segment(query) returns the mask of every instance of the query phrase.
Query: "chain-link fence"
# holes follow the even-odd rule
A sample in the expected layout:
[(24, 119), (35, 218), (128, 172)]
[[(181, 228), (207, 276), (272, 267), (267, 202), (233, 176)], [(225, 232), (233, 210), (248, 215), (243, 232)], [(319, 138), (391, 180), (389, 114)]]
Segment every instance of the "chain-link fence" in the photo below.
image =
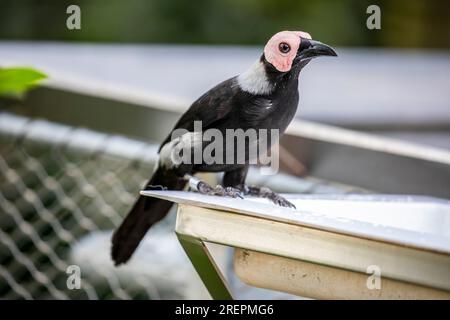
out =
[[(156, 146), (125, 139), (121, 137), (101, 134), (90, 131), (62, 126), (42, 121), (32, 121), (3, 113), (1, 118), (0, 153), (0, 240), (0, 298), (55, 298), (59, 299), (74, 298), (156, 298), (158, 293), (148, 291), (152, 286), (142, 279), (131, 287), (124, 283), (113, 273), (103, 275), (104, 283), (93, 286), (87, 279), (81, 282), (82, 290), (67, 290), (67, 267), (71, 264), (70, 255), (84, 235), (114, 228), (119, 225), (146, 177), (151, 173), (156, 153)], [(168, 228), (167, 223), (163, 222), (159, 228)]]
[[(198, 293), (204, 290), (173, 235), (173, 214), (150, 232), (152, 239), (142, 244), (129, 265), (115, 269), (109, 257), (109, 244), (112, 230), (117, 227), (133, 202), (141, 186), (150, 174), (157, 158), (157, 145), (149, 144), (114, 135), (110, 135), (5, 113), (0, 114), (0, 298), (49, 299), (123, 299), (195, 298), (203, 297)], [(338, 188), (313, 180), (295, 178), (297, 182), (296, 191), (310, 193), (343, 193), (356, 190)], [(70, 287), (71, 264), (81, 269), (80, 289)]]

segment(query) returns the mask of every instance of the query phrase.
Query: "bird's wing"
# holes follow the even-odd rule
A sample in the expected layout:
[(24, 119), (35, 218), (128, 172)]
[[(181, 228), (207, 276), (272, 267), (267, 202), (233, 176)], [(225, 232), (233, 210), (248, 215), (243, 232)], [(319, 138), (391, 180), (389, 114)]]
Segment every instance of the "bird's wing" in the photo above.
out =
[(189, 131), (194, 131), (194, 121), (202, 121), (202, 127), (204, 130), (214, 125), (214, 123), (224, 118), (232, 110), (234, 105), (233, 100), (238, 90), (238, 86), (235, 76), (219, 84), (204, 94), (193, 103), (190, 107), (181, 117), (176, 124), (171, 132), (161, 145), (160, 150), (171, 138), (171, 133), (177, 129), (185, 129)]

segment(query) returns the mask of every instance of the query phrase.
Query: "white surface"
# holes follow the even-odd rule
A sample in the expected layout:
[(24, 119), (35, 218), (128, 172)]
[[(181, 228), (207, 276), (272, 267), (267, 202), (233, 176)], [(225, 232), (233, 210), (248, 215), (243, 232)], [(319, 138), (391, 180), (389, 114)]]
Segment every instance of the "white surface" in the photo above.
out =
[(193, 192), (171, 191), (140, 191), (144, 195), (167, 199), (174, 202), (209, 208), (225, 210), (258, 217), (312, 227), (319, 229), (418, 248), (450, 254), (450, 202), (428, 197), (356, 195), (346, 196), (313, 196), (287, 195), (285, 196), (297, 206), (297, 210), (278, 207), (263, 199), (248, 199), (244, 200), (202, 195)]

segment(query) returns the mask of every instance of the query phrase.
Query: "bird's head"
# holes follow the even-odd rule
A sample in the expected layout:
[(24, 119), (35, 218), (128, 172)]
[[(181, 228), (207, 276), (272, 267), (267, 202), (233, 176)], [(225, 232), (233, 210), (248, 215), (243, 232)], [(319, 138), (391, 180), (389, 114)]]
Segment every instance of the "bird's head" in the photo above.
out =
[(318, 41), (312, 40), (311, 36), (308, 33), (300, 31), (281, 31), (272, 36), (267, 43), (264, 49), (264, 59), (274, 67), (278, 72), (287, 72), (291, 70), (291, 68), (297, 64), (306, 62), (315, 57), (322, 56), (337, 56), (336, 52), (329, 46)]
[(308, 33), (299, 31), (282, 31), (271, 37), (264, 48), (264, 52), (259, 60), (254, 63), (248, 70), (238, 76), (238, 83), (241, 89), (252, 94), (259, 94), (266, 95), (271, 93), (278, 84), (286, 78), (297, 79), (299, 72), (312, 58), (320, 56), (337, 56), (336, 52), (330, 47), (320, 42), (311, 39), (311, 37)]

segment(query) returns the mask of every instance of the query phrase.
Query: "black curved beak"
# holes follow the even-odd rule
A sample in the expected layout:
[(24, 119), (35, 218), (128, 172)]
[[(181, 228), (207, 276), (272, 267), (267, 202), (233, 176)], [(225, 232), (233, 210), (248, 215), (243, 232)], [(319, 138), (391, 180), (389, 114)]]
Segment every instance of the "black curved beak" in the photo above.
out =
[(320, 56), (337, 56), (335, 50), (329, 46), (318, 41), (308, 39), (304, 38), (301, 38), (301, 43), (299, 49), (298, 49), (296, 58), (302, 61), (314, 58)]

